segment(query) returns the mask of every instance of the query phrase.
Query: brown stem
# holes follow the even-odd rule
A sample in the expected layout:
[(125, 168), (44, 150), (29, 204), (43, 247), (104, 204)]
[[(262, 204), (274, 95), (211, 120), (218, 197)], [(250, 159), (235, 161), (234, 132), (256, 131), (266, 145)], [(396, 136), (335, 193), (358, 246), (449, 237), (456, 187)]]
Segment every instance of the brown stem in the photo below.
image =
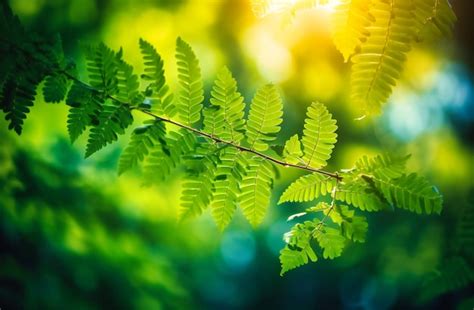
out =
[[(251, 148), (239, 145), (231, 141), (227, 141), (213, 135), (184, 124), (178, 122), (171, 119), (165, 118), (155, 114), (147, 110), (136, 108), (130, 108), (141, 112), (161, 121), (172, 124), (176, 126), (192, 132), (196, 134), (210, 139), (216, 142), (225, 144), (233, 147), (243, 152), (247, 152), (282, 166), (295, 168), (323, 175), (334, 178), (338, 181), (342, 180), (342, 176), (339, 176), (337, 172), (334, 173), (319, 169), (312, 168), (308, 166), (304, 166), (296, 164), (292, 164), (272, 157), (263, 153), (257, 151)], [(78, 83), (80, 83), (88, 88), (93, 90), (98, 91), (98, 90), (85, 83), (69, 73), (64, 70), (60, 72), (68, 78)], [(120, 101), (112, 96), (107, 95), (108, 98), (122, 104), (126, 105), (126, 103)]]
[(313, 230), (312, 233), (315, 239), (318, 236), (314, 236), (315, 233), (318, 232), (320, 233), (321, 232), (321, 228), (324, 224), (325, 220), (329, 217), (331, 213), (334, 209), (336, 205), (335, 206), (336, 195), (338, 187), (338, 184), (340, 179), (336, 179), (336, 184), (331, 193), (332, 199), (330, 207), (329, 207), (327, 212), (323, 218)]

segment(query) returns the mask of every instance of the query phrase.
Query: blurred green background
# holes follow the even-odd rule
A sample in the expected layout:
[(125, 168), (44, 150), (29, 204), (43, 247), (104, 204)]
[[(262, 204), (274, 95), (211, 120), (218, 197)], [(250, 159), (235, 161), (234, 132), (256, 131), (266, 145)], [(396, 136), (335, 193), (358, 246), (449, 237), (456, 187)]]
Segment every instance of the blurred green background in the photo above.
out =
[(273, 195), (273, 203), (262, 226), (253, 230), (238, 211), (231, 225), (222, 233), (217, 230), (208, 213), (196, 220), (176, 224), (176, 211), (179, 203), (180, 175), (174, 175), (168, 183), (149, 188), (142, 187), (139, 174), (127, 174), (119, 178), (116, 172), (117, 159), (128, 140), (127, 136), (88, 159), (83, 159), (86, 136), (71, 146), (66, 134), (66, 105), (45, 104), (40, 94), (19, 138), (8, 131), (6, 121), (0, 120), (0, 309), (124, 308), (141, 309), (205, 308), (228, 309), (252, 308), (321, 309), (407, 309), (411, 308), (472, 309), (473, 285), (467, 285), (439, 297), (435, 289), (427, 289), (424, 283), (458, 254), (474, 269), (473, 256), (462, 252), (456, 239), (459, 223), (472, 210), (474, 201), (473, 180), (474, 111), (472, 18), (468, 15), (474, 8), (472, 1), (451, 1), (458, 18), (453, 38), (432, 44), (417, 45), (410, 53), (405, 72), (381, 116), (357, 121), (361, 111), (349, 101), (349, 67), (331, 43), (328, 13), (326, 9), (304, 11), (291, 18), (284, 16), (255, 17), (247, 0), (10, 0), (11, 8), (29, 28), (45, 34), (61, 33), (67, 55), (78, 61), (80, 70), (84, 69), (81, 44), (103, 41), (114, 49), (123, 47), (125, 57), (139, 72), (142, 68), (137, 39), (142, 37), (154, 44), (165, 60), (167, 78), (175, 90), (174, 44), (177, 36), (181, 36), (193, 46), (201, 62), (206, 90), (210, 89), (215, 73), (225, 64), (233, 71), (239, 83), (239, 88), (248, 103), (257, 87), (267, 82), (276, 82), (284, 98), (285, 118), (280, 142), (301, 130), (306, 108), (314, 100), (324, 102), (339, 121), (339, 139), (329, 169), (350, 168), (360, 155), (387, 152), (401, 154), (412, 153), (409, 168), (427, 176), (445, 196), (444, 210), (441, 216), (420, 216), (399, 210), (369, 215), (369, 232), (366, 244), (349, 246), (341, 258), (307, 265), (280, 278), (278, 252), (283, 246), (282, 234), (293, 224), (286, 221), (287, 215), (304, 210), (304, 205), (275, 205), (284, 187), (297, 176), (296, 171), (282, 170)]

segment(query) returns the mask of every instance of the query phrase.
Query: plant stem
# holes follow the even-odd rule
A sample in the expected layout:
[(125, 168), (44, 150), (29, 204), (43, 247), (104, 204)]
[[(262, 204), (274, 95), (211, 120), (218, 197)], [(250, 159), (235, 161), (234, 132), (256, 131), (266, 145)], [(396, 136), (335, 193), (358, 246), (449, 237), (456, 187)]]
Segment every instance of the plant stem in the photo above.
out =
[[(213, 135), (178, 122), (155, 114), (150, 111), (137, 108), (130, 107), (130, 109), (139, 111), (158, 120), (175, 125), (176, 126), (192, 132), (196, 134), (210, 139), (216, 142), (225, 144), (233, 147), (241, 151), (250, 153), (279, 165), (286, 167), (290, 167), (324, 175), (335, 179), (339, 182), (343, 178), (336, 172), (331, 172), (306, 166), (288, 163), (257, 151), (251, 148), (239, 145), (231, 141), (227, 141)], [(63, 74), (68, 78), (92, 90), (100, 92), (100, 91), (85, 83), (66, 71), (63, 70), (59, 72)], [(107, 94), (107, 98), (124, 105), (131, 106), (127, 103), (123, 102)]]
[(233, 147), (243, 152), (247, 152), (255, 155), (265, 159), (279, 165), (286, 167), (291, 167), (300, 169), (312, 172), (317, 173), (340, 180), (342, 179), (338, 174), (322, 170), (300, 165), (288, 163), (265, 154), (257, 151), (248, 147), (243, 146), (236, 144), (233, 142), (224, 140), (220, 138), (186, 125), (180, 123), (173, 120), (161, 117), (151, 112), (145, 110), (137, 109), (139, 111), (143, 113), (153, 117), (161, 121), (166, 122), (208, 138), (216, 142), (225, 144)]
[(314, 229), (311, 234), (316, 238), (315, 234), (316, 232), (321, 233), (321, 228), (324, 224), (325, 220), (329, 217), (331, 213), (334, 209), (336, 205), (335, 206), (336, 195), (338, 187), (339, 179), (336, 179), (336, 184), (332, 191), (331, 195), (332, 199), (330, 206), (327, 212), (323, 218)]

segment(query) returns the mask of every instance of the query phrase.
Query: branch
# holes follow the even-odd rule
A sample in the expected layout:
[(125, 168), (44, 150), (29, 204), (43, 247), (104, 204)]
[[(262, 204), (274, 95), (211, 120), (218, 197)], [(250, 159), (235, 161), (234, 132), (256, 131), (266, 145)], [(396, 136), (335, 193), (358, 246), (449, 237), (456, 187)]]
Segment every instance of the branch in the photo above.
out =
[(321, 233), (321, 228), (324, 224), (325, 220), (329, 217), (331, 213), (334, 209), (336, 205), (335, 206), (336, 195), (338, 188), (338, 186), (340, 179), (336, 179), (336, 184), (331, 193), (332, 200), (327, 212), (323, 218), (313, 230), (311, 234), (316, 238), (315, 233), (317, 232)]
[[(130, 109), (139, 111), (156, 119), (171, 124), (212, 140), (218, 143), (222, 143), (233, 147), (241, 151), (250, 153), (279, 165), (286, 167), (290, 167), (324, 175), (335, 179), (339, 182), (342, 178), (336, 171), (335, 173), (319, 169), (312, 168), (308, 166), (304, 166), (296, 164), (292, 164), (272, 157), (263, 153), (257, 151), (251, 148), (239, 145), (231, 141), (227, 141), (213, 135), (178, 122), (155, 114), (150, 111), (138, 108), (131, 107)], [(80, 80), (65, 70), (61, 70), (60, 73), (64, 74), (69, 79), (81, 84), (90, 89), (99, 92), (100, 91)], [(120, 104), (130, 106), (128, 103), (123, 102), (112, 96), (107, 95), (108, 98)]]

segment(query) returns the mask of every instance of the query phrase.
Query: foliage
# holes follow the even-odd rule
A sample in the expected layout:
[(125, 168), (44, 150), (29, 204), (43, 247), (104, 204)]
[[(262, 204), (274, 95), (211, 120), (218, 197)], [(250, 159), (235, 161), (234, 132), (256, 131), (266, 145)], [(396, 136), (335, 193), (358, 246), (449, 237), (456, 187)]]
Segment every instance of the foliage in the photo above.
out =
[(457, 214), (458, 218), (454, 236), (450, 239), (451, 247), (448, 255), (438, 269), (434, 271), (426, 277), (417, 302), (424, 303), (448, 292), (457, 290), (468, 287), (474, 283), (474, 267), (472, 263), (474, 258), (474, 209), (472, 203), (465, 205), (462, 211)]
[[(291, 217), (312, 215), (312, 219), (296, 225), (285, 237), (286, 245), (281, 254), (282, 273), (322, 257), (332, 259), (340, 256), (349, 242), (364, 242), (368, 226), (366, 218), (356, 214), (355, 209), (363, 211), (378, 211), (392, 206), (418, 213), (441, 213), (442, 197), (425, 178), (405, 172), (406, 157), (398, 158), (383, 156), (360, 159), (352, 169), (333, 172), (323, 170), (331, 157), (336, 141), (336, 121), (322, 103), (313, 103), (309, 106), (301, 140), (297, 134), (285, 143), (283, 154), (277, 154), (274, 145), (283, 121), (283, 102), (275, 85), (268, 84), (258, 89), (249, 107), (248, 116), (244, 117), (245, 103), (237, 88), (237, 83), (228, 69), (224, 68), (218, 75), (212, 89), (210, 102), (204, 102), (204, 92), (199, 61), (190, 45), (179, 37), (176, 42), (176, 54), (179, 88), (177, 97), (172, 95), (165, 81), (162, 59), (151, 44), (143, 40), (138, 41), (144, 60), (144, 71), (141, 84), (131, 65), (125, 63), (122, 50), (114, 51), (102, 43), (86, 50), (88, 82), (84, 82), (65, 65), (59, 45), (31, 44), (31, 36), (12, 37), (2, 32), (1, 58), (18, 57), (6, 71), (1, 93), (2, 107), (11, 128), (19, 134), (38, 85), (45, 78), (44, 94), (47, 101), (55, 102), (63, 98), (70, 109), (67, 124), (71, 140), (75, 140), (89, 129), (86, 158), (118, 139), (134, 122), (132, 110), (149, 118), (144, 124), (133, 130), (129, 144), (122, 154), (119, 164), (119, 175), (137, 166), (143, 170), (144, 183), (151, 184), (162, 181), (179, 168), (186, 168), (178, 217), (183, 220), (197, 216), (209, 207), (217, 227), (223, 229), (229, 224), (238, 206), (253, 227), (261, 223), (272, 200), (271, 193), (278, 165), (310, 172), (290, 185), (280, 199), (280, 203), (314, 201), (315, 206)], [(21, 26), (8, 9), (3, 7), (3, 23), (14, 32), (21, 32)], [(392, 23), (392, 15), (385, 14), (386, 3), (381, 1), (376, 15), (376, 23)], [(394, 29), (403, 28), (406, 16), (398, 17), (407, 8), (397, 1), (397, 14)], [(314, 251), (312, 243), (317, 243), (323, 254)], [(377, 13), (389, 19), (377, 20)], [(18, 51), (18, 56), (12, 56), (11, 50)], [(386, 76), (380, 70), (378, 78)]]
[(74, 308), (97, 308), (99, 303), (115, 308), (125, 307), (130, 308), (190, 308), (192, 300), (187, 291), (188, 284), (181, 281), (179, 269), (189, 267), (191, 250), (187, 244), (183, 253), (156, 251), (157, 244), (169, 249), (176, 243), (185, 244), (188, 238), (180, 239), (181, 235), (175, 235), (172, 240), (167, 237), (172, 225), (159, 225), (148, 216), (143, 215), (132, 217), (122, 208), (123, 202), (120, 190), (100, 187), (83, 173), (80, 161), (75, 161), (80, 155), (71, 147), (66, 139), (59, 139), (56, 145), (58, 152), (52, 152), (46, 161), (28, 149), (18, 146), (12, 136), (0, 128), (4, 144), (0, 150), (0, 222), (1, 240), (0, 292), (3, 308), (60, 308), (67, 304)]
[[(406, 55), (414, 43), (424, 41), (437, 39), (450, 35), (456, 18), (448, 0), (342, 0), (334, 8), (331, 15), (333, 39), (335, 46), (341, 53), (345, 61), (352, 60), (351, 94), (352, 102), (362, 108), (366, 114), (375, 114), (380, 113), (381, 107), (389, 98), (395, 85), (401, 74), (406, 59)], [(252, 0), (254, 10), (257, 15), (262, 16), (273, 13), (278, 13), (284, 9), (278, 1), (266, 0)], [(328, 1), (302, 0), (296, 0), (291, 2), (286, 9), (293, 11), (324, 5)]]
[(363, 40), (367, 35), (366, 27), (374, 20), (370, 14), (366, 14), (369, 8), (370, 0), (343, 0), (337, 5), (333, 14), (332, 15), (332, 27), (334, 44), (343, 56), (345, 61), (348, 61), (351, 55), (355, 53), (357, 47), (361, 45)]

